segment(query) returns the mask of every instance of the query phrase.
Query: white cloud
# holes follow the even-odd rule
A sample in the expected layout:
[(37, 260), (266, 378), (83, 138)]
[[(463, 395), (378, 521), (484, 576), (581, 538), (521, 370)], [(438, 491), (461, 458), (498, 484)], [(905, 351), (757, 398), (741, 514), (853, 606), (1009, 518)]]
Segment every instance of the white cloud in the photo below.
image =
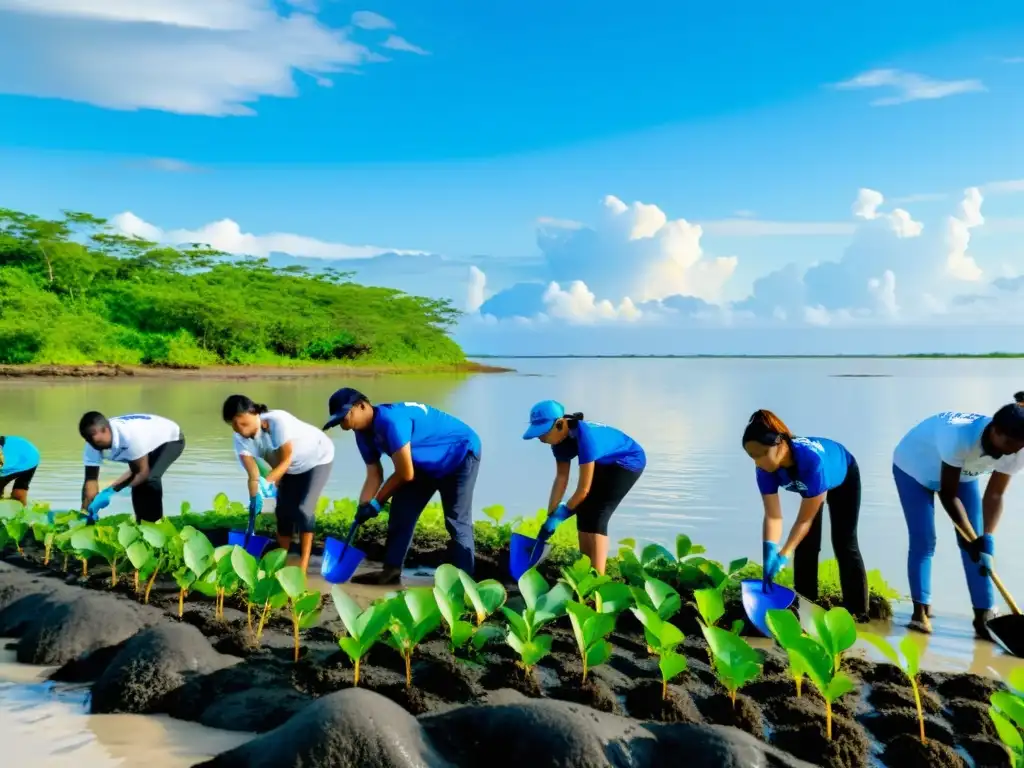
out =
[(629, 297), (625, 297), (617, 307), (608, 299), (598, 300), (584, 282), (576, 280), (569, 284), (568, 290), (563, 290), (557, 282), (550, 283), (543, 297), (546, 314), (551, 317), (565, 320), (575, 324), (589, 324), (601, 321), (621, 320), (634, 321), (642, 315)]
[(946, 80), (939, 80), (918, 74), (895, 69), (874, 69), (862, 73), (848, 80), (835, 84), (834, 88), (846, 90), (883, 88), (889, 88), (897, 92), (894, 96), (882, 97), (871, 102), (871, 106), (892, 106), (922, 100), (932, 100), (945, 98), (956, 95), (987, 90), (982, 82), (976, 79)]
[(949, 275), (958, 280), (973, 282), (980, 281), (983, 272), (973, 257), (968, 254), (968, 247), (971, 239), (970, 230), (985, 223), (981, 211), (983, 198), (980, 189), (975, 187), (965, 190), (964, 198), (960, 204), (959, 216), (950, 216), (947, 223), (947, 237), (948, 253), (946, 263), (946, 268)]
[(884, 197), (880, 192), (871, 189), (861, 188), (855, 201), (852, 206), (854, 216), (870, 221), (880, 219), (888, 222), (897, 237), (905, 238), (919, 237), (923, 229), (923, 224), (914, 220), (906, 210), (898, 208), (889, 213), (879, 213), (878, 208), (884, 203)]
[(298, 95), (297, 74), (301, 73), (320, 86), (330, 86), (332, 76), (357, 71), (363, 65), (385, 59), (350, 37), (351, 29), (330, 27), (302, 9), (310, 5), (292, 2), (291, 12), (280, 11), (274, 0), (7, 0), (0, 0), (0, 92), (72, 100), (118, 110), (154, 109), (177, 113), (216, 116), (255, 114), (252, 105), (263, 97), (291, 98)]
[(168, 245), (183, 245), (199, 243), (230, 254), (265, 258), (274, 253), (323, 259), (365, 259), (387, 253), (406, 255), (421, 255), (425, 252), (393, 249), (374, 246), (357, 246), (325, 241), (301, 235), (285, 233), (271, 233), (260, 235), (243, 232), (239, 224), (231, 219), (225, 219), (207, 224), (196, 230), (181, 229), (166, 231), (143, 220), (131, 212), (123, 212), (109, 219), (113, 229), (127, 235), (140, 237), (147, 240)]
[(881, 278), (871, 278), (868, 283), (869, 292), (875, 297), (879, 314), (889, 317), (897, 317), (899, 310), (896, 299), (896, 280), (894, 272), (890, 269), (885, 271)]
[(429, 55), (429, 51), (417, 46), (400, 36), (392, 34), (388, 36), (386, 40), (382, 43), (382, 47), (392, 50), (413, 53), (419, 55)]
[(1011, 194), (1024, 192), (1024, 179), (1018, 179), (1016, 180), (1010, 180), (991, 182), (985, 184), (982, 188), (985, 194), (995, 195), (1004, 194)]
[(485, 300), (486, 276), (484, 272), (474, 265), (469, 267), (470, 279), (467, 292), (466, 308), (468, 312), (473, 313), (478, 312)]
[(351, 17), (351, 23), (355, 26), (365, 30), (371, 30), (394, 29), (396, 25), (391, 20), (377, 13), (370, 11), (361, 10), (353, 13)]

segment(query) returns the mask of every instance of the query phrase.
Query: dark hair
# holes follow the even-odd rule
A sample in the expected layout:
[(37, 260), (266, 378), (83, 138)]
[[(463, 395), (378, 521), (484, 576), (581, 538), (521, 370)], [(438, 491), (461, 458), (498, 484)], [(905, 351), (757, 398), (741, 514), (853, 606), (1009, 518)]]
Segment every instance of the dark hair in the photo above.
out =
[(581, 412), (575, 412), (571, 413), (567, 413), (562, 417), (566, 422), (567, 427), (575, 427), (579, 422), (584, 420), (584, 414)]
[(228, 397), (224, 402), (222, 409), (222, 417), (225, 422), (231, 422), (235, 416), (242, 414), (262, 414), (267, 413), (269, 409), (267, 405), (255, 402), (248, 397), (243, 395), (236, 394)]
[(790, 441), (793, 436), (792, 432), (782, 420), (772, 412), (766, 409), (760, 409), (752, 414), (744, 431), (741, 443), (755, 442), (769, 446), (775, 445), (783, 440)]
[(1024, 390), (1014, 394), (1014, 402), (1003, 406), (993, 416), (992, 423), (999, 431), (1011, 439), (1024, 442)]
[(95, 411), (91, 411), (84, 414), (81, 418), (79, 424), (79, 432), (81, 437), (89, 442), (94, 432), (101, 430), (109, 426), (109, 422), (103, 414)]

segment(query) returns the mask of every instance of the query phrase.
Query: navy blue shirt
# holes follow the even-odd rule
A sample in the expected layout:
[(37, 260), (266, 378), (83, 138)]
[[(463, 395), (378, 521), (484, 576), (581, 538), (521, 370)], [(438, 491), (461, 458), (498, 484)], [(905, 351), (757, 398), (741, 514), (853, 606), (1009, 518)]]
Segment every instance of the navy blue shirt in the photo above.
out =
[(410, 443), (414, 471), (434, 477), (444, 477), (457, 469), (470, 451), (480, 456), (481, 442), (476, 432), (459, 419), (435, 408), (421, 403), (407, 402), (374, 406), (374, 421), (368, 433), (356, 432), (356, 442), (365, 464), (376, 464), (383, 454), (390, 455)]
[(775, 494), (781, 489), (795, 492), (805, 498), (813, 498), (841, 485), (846, 478), (847, 471), (853, 457), (845, 447), (836, 441), (819, 437), (795, 437), (790, 440), (795, 466), (789, 469), (781, 468), (771, 474), (757, 467), (756, 474), (758, 488), (763, 495)]
[(595, 463), (599, 465), (617, 465), (634, 472), (641, 472), (646, 467), (646, 457), (643, 448), (630, 437), (616, 428), (596, 422), (580, 421), (570, 432), (569, 436), (560, 443), (551, 447), (556, 461), (569, 462), (574, 458), (578, 458), (580, 464)]

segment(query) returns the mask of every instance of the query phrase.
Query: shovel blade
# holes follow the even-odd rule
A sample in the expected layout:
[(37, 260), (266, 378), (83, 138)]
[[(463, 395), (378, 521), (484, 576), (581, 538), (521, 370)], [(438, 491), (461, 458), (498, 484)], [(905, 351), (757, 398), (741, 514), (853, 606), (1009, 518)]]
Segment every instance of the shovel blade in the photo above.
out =
[(767, 625), (766, 616), (768, 611), (777, 609), (784, 610), (789, 608), (797, 598), (797, 593), (792, 590), (777, 584), (772, 585), (769, 590), (765, 591), (762, 579), (755, 579), (741, 581), (742, 604), (749, 620), (765, 637), (772, 637), (770, 630)]
[(535, 539), (519, 534), (513, 534), (510, 543), (510, 558), (509, 562), (511, 575), (514, 580), (518, 580), (524, 573), (541, 562), (549, 554), (550, 546), (546, 542), (542, 543)]
[(1006, 652), (1017, 657), (1024, 658), (1024, 614), (1007, 614), (995, 617), (986, 624), (991, 635)]

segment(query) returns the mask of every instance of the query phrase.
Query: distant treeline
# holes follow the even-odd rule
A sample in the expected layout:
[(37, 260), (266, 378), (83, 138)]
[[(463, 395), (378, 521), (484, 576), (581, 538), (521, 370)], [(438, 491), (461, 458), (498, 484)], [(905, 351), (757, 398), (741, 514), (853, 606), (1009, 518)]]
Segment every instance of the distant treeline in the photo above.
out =
[(85, 213), (65, 212), (61, 220), (49, 220), (7, 209), (0, 209), (0, 364), (72, 364), (95, 363), (189, 367), (217, 364), (270, 364), (290, 362), (357, 362), (407, 365), (460, 363), (466, 358), (448, 332), (460, 313), (447, 301), (411, 296), (392, 289), (362, 286), (349, 281), (351, 274), (328, 270), (312, 273), (300, 267), (273, 269), (262, 259), (235, 257), (197, 244), (186, 248), (167, 247), (110, 231), (106, 221)]

